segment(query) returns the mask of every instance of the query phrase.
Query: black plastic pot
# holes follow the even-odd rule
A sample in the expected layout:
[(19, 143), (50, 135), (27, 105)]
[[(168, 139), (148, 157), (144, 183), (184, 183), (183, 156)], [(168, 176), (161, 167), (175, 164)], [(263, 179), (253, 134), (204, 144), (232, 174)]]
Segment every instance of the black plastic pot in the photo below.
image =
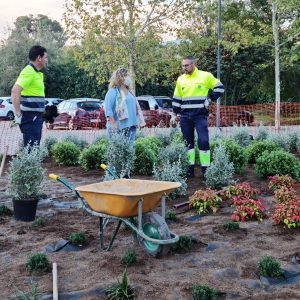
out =
[(14, 216), (16, 220), (18, 220), (22, 221), (29, 222), (33, 221), (35, 219), (37, 206), (38, 200), (13, 200)]

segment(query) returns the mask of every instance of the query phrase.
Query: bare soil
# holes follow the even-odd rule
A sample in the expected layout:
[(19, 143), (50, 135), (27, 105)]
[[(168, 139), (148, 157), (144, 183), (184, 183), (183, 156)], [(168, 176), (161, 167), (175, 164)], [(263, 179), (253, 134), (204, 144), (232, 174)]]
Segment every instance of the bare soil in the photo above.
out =
[[(85, 290), (98, 287), (105, 288), (120, 278), (124, 269), (121, 263), (121, 258), (127, 249), (134, 248), (137, 254), (138, 263), (127, 268), (130, 282), (137, 294), (136, 299), (160, 299), (169, 300), (192, 299), (191, 292), (193, 284), (208, 285), (217, 289), (220, 293), (219, 299), (300, 299), (300, 282), (290, 285), (265, 287), (261, 284), (256, 266), (262, 256), (269, 255), (281, 261), (283, 267), (289, 269), (291, 265), (291, 258), (296, 252), (300, 252), (300, 231), (287, 229), (275, 225), (270, 218), (261, 223), (252, 221), (239, 224), (242, 229), (232, 232), (223, 229), (223, 223), (231, 219), (232, 207), (223, 207), (216, 215), (207, 215), (192, 222), (185, 219), (196, 214), (195, 211), (182, 209), (178, 211), (178, 221), (169, 224), (170, 230), (180, 235), (191, 235), (196, 242), (188, 253), (171, 253), (159, 259), (152, 258), (135, 242), (130, 231), (122, 226), (111, 252), (104, 252), (99, 249), (98, 219), (86, 213), (80, 208), (61, 209), (50, 205), (39, 206), (36, 215), (46, 217), (46, 226), (35, 229), (28, 223), (17, 221), (12, 217), (0, 217), (0, 299), (14, 299), (17, 288), (26, 291), (30, 291), (32, 275), (26, 270), (26, 261), (31, 254), (45, 251), (45, 246), (67, 238), (71, 232), (85, 231), (90, 243), (80, 251), (48, 253), (49, 261), (58, 263), (58, 288), (60, 294)], [(82, 171), (80, 167), (60, 167), (49, 161), (44, 164), (48, 173), (55, 173), (66, 178), (76, 186), (102, 181), (103, 171)], [(270, 213), (273, 207), (273, 197), (268, 191), (266, 182), (257, 178), (250, 168), (237, 178), (240, 182), (247, 181), (254, 187), (262, 190), (266, 207)], [(74, 197), (62, 184), (46, 179), (45, 191), (46, 197), (61, 201), (76, 201)], [(37, 283), (39, 295), (52, 295), (52, 276), (51, 271), (41, 274), (34, 274), (33, 278)], [(188, 196), (167, 203), (168, 209), (172, 209), (173, 205), (187, 200), (194, 191), (205, 187), (199, 173), (197, 177), (188, 180)], [(0, 179), (0, 204), (5, 204), (11, 207), (11, 201), (5, 193), (7, 186), (7, 172)], [(108, 237), (112, 233), (115, 223), (110, 223), (107, 228)], [(79, 299), (104, 299), (104, 296), (87, 296)]]

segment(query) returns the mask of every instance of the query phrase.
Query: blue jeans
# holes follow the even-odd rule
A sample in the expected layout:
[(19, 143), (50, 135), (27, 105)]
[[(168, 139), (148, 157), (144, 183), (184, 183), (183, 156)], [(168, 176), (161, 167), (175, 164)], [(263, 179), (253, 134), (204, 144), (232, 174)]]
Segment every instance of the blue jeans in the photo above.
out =
[(43, 122), (42, 113), (36, 112), (29, 112), (23, 111), (22, 114), (21, 122), (19, 126), (20, 129), (23, 135), (23, 140), (24, 146), (28, 145), (33, 146), (34, 144), (39, 145), (40, 143), (42, 132)]
[[(124, 134), (124, 136), (128, 138), (129, 141), (131, 146), (133, 146), (136, 137), (136, 133), (137, 129), (136, 126), (130, 126), (132, 127), (125, 128), (118, 131), (118, 133), (123, 134)], [(106, 123), (107, 131), (107, 135), (109, 139), (110, 139), (113, 133), (110, 122), (108, 122)]]

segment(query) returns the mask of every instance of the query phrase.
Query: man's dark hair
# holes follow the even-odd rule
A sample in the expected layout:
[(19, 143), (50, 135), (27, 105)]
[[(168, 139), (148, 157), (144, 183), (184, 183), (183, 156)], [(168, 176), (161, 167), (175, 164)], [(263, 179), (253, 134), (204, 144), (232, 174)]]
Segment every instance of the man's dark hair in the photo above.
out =
[(195, 63), (196, 62), (194, 57), (190, 55), (183, 58), (185, 60), (190, 60), (194, 65)]
[(35, 61), (38, 57), (39, 56), (43, 57), (46, 52), (47, 52), (46, 48), (43, 47), (39, 45), (36, 45), (32, 47), (31, 48), (29, 52), (29, 60), (31, 61)]

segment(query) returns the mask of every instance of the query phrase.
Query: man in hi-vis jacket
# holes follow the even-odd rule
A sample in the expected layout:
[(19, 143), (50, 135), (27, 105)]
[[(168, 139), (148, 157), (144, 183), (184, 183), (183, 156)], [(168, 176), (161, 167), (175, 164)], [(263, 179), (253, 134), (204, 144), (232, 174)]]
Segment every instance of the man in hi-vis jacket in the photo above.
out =
[(189, 176), (194, 177), (195, 154), (194, 143), (194, 130), (196, 129), (198, 137), (198, 143), (202, 173), (205, 174), (206, 169), (210, 164), (210, 152), (208, 126), (208, 108), (211, 101), (216, 101), (224, 92), (224, 87), (222, 83), (210, 73), (199, 70), (195, 65), (195, 59), (191, 56), (186, 56), (182, 62), (182, 67), (184, 74), (179, 77), (177, 81), (172, 102), (173, 111), (173, 115), (171, 119), (171, 123), (175, 122), (177, 113), (180, 115), (180, 125), (184, 140), (188, 148), (189, 165)]

